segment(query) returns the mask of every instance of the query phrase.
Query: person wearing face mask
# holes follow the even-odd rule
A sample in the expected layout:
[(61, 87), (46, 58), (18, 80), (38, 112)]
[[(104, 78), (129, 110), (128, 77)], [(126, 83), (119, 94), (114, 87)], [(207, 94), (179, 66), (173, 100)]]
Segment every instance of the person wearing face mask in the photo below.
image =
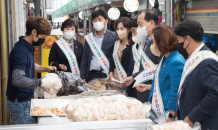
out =
[(50, 23), (47, 19), (40, 17), (28, 17), (26, 24), (26, 35), (19, 37), (19, 41), (15, 45), (10, 54), (9, 59), (9, 72), (7, 90), (6, 94), (7, 96), (7, 104), (8, 108), (12, 115), (13, 124), (33, 124), (34, 122), (33, 118), (29, 115), (30, 113), (30, 100), (34, 98), (34, 88), (38, 87), (47, 88), (51, 87), (54, 82), (51, 78), (45, 78), (41, 80), (35, 78), (35, 73), (48, 72), (54, 71), (57, 68), (53, 66), (49, 67), (44, 67), (34, 63), (34, 55), (33, 57), (35, 46), (41, 46), (44, 42), (46, 37), (50, 34), (52, 27)]
[(115, 27), (116, 33), (118, 37), (117, 41), (115, 42), (113, 54), (113, 60), (110, 64), (110, 79), (115, 79), (119, 81), (121, 81), (128, 76), (128, 69), (132, 51), (132, 43), (133, 45), (132, 39), (132, 35), (130, 31), (130, 27), (131, 23), (130, 19), (126, 17), (122, 17), (115, 21)]
[(202, 130), (217, 130), (218, 114), (218, 86), (217, 88), (218, 82), (218, 59), (216, 55), (208, 48), (204, 45), (203, 40), (204, 31), (200, 23), (195, 21), (187, 20), (182, 22), (175, 28), (174, 32), (176, 33), (178, 42), (178, 49), (184, 51), (188, 53), (189, 57), (186, 61), (181, 80), (178, 93), (178, 118), (185, 121), (192, 127), (195, 122), (200, 122)]
[[(150, 48), (152, 53), (155, 55), (163, 55), (162, 59), (159, 64), (155, 73), (151, 88), (143, 84), (141, 85), (136, 85), (136, 89), (140, 92), (143, 92), (150, 89), (149, 100), (152, 104), (152, 111), (156, 116), (153, 117), (153, 120), (161, 124), (162, 123), (170, 122), (175, 120), (177, 108), (177, 94), (181, 77), (185, 62), (185, 60), (183, 56), (177, 51), (177, 38), (175, 33), (174, 32), (172, 27), (165, 25), (161, 25), (153, 29), (153, 44)], [(162, 108), (162, 104), (163, 102), (163, 106)]]
[[(136, 61), (138, 60), (136, 59), (140, 57), (137, 57), (137, 56), (138, 55), (133, 55), (132, 49), (133, 51), (133, 48), (137, 48), (135, 49), (140, 50), (142, 49), (138, 49), (141, 47), (141, 43), (140, 40), (137, 35), (137, 29), (138, 25), (137, 22), (137, 18), (135, 18), (131, 20), (131, 24), (130, 28), (131, 28), (130, 30), (132, 34), (132, 41), (136, 44), (133, 44), (131, 51), (131, 55), (130, 59), (129, 64), (127, 75), (127, 76), (131, 76), (134, 73), (139, 71), (139, 68), (135, 62)], [(132, 83), (130, 86), (126, 87), (126, 92), (127, 96), (137, 98), (137, 92), (135, 88), (135, 86), (134, 88)], [(134, 57), (135, 56), (136, 56), (135, 59)]]
[(59, 71), (71, 72), (78, 76), (80, 76), (80, 72), (79, 67), (81, 63), (82, 56), (83, 50), (83, 44), (74, 39), (75, 35), (77, 32), (77, 26), (74, 22), (73, 19), (69, 18), (63, 22), (61, 30), (63, 31), (64, 37), (55, 42), (54, 43), (50, 51), (49, 60), (49, 64), (55, 66), (56, 66)]
[(100, 10), (102, 9), (92, 12), (92, 21), (95, 32), (89, 34), (85, 36), (86, 40), (84, 44), (84, 48), (80, 69), (81, 67), (81, 77), (84, 81), (88, 82), (93, 79), (96, 78), (104, 78), (109, 77), (109, 70), (110, 64), (113, 60), (112, 55), (114, 47), (114, 44), (116, 40), (116, 34), (106, 28), (108, 21), (107, 17), (107, 13), (103, 10)]
[[(150, 47), (153, 43), (152, 36), (152, 30), (157, 26), (158, 22), (158, 16), (151, 10), (145, 10), (141, 12), (140, 12), (138, 16), (137, 21), (138, 25), (136, 38), (132, 38), (135, 39), (137, 39), (136, 42), (140, 42), (141, 44), (142, 45), (137, 48), (141, 50), (134, 49), (133, 52), (139, 54), (138, 57), (139, 57), (137, 61), (140, 62), (136, 64), (138, 64), (139, 70), (135, 71), (132, 76), (130, 76), (126, 78), (122, 81), (122, 87), (126, 87), (131, 85), (132, 83), (134, 84), (133, 86), (137, 85), (139, 83), (145, 83), (143, 84), (151, 88), (152, 80), (149, 79), (139, 78), (138, 77), (139, 75), (142, 74), (143, 70), (147, 70), (146, 69), (156, 65), (157, 64), (158, 64), (161, 59), (161, 56), (156, 56), (151, 52)], [(144, 102), (148, 101), (148, 98), (150, 91), (148, 90), (144, 92), (141, 92), (137, 91), (137, 99), (144, 103)], [(140, 51), (140, 55), (139, 53)]]

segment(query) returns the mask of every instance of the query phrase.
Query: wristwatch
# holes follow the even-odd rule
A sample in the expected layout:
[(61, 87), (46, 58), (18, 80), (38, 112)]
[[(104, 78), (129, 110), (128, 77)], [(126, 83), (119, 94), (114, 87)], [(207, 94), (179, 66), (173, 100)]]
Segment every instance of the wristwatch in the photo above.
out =
[(171, 118), (175, 118), (177, 116), (173, 116), (172, 112), (171, 114), (170, 112), (168, 117)]

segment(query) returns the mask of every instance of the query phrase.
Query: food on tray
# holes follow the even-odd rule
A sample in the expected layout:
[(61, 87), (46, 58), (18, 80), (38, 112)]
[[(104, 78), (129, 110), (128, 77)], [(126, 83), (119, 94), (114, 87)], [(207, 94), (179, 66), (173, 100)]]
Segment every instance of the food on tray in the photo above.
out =
[(108, 79), (95, 79), (91, 81), (88, 83), (88, 86), (89, 90), (116, 90), (117, 86), (116, 88), (116, 84), (115, 84)]
[(57, 107), (52, 107), (51, 109), (46, 107), (44, 108), (42, 108), (38, 106), (37, 105), (34, 109), (33, 113), (31, 114), (34, 115), (47, 115), (46, 112), (46, 110), (49, 110), (52, 114), (57, 115), (65, 115), (65, 113), (63, 111), (64, 107), (59, 110)]
[(154, 125), (152, 126), (152, 130), (191, 130), (190, 126), (185, 122), (183, 121), (176, 121), (172, 122), (159, 125)]
[(45, 89), (43, 90), (50, 94), (57, 94), (62, 87), (63, 85), (61, 79), (57, 74), (53, 73), (49, 73), (45, 75), (40, 79), (48, 78), (47, 77), (53, 78), (52, 79), (54, 82), (54, 84), (49, 88), (45, 90)]
[(89, 121), (96, 121), (117, 120), (121, 120), (140, 119), (144, 119), (145, 117), (146, 111), (144, 105), (139, 101), (137, 99), (129, 98), (123, 95), (115, 95), (113, 96), (104, 96), (96, 98), (87, 98), (79, 99), (75, 101), (72, 102), (65, 107), (65, 112), (67, 115), (68, 119), (74, 122)]

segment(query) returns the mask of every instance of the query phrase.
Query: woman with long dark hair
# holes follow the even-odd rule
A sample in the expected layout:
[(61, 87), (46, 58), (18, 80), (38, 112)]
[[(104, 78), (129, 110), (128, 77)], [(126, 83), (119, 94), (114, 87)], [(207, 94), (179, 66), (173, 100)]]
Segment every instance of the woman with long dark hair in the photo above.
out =
[(114, 59), (112, 63), (110, 63), (110, 79), (113, 78), (120, 81), (127, 77), (128, 69), (131, 55), (132, 51), (132, 43), (133, 45), (132, 38), (132, 34), (130, 30), (131, 26), (131, 21), (129, 18), (125, 17), (120, 17), (115, 23), (115, 30), (118, 37), (116, 42), (115, 42), (113, 54), (113, 59)]

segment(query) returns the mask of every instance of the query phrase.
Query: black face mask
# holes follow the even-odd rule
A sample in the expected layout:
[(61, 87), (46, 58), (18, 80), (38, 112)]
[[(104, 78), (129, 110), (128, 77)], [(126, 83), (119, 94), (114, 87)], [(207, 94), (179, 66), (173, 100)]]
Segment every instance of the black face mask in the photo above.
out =
[(186, 48), (183, 48), (184, 43), (186, 39), (185, 37), (185, 40), (182, 42), (177, 44), (177, 49), (180, 54), (186, 56), (188, 56), (187, 50), (186, 50), (188, 47), (190, 43), (188, 45)]
[(34, 46), (39, 46), (43, 44), (45, 40), (46, 39), (39, 38), (38, 41), (35, 42), (34, 40), (32, 44)]

